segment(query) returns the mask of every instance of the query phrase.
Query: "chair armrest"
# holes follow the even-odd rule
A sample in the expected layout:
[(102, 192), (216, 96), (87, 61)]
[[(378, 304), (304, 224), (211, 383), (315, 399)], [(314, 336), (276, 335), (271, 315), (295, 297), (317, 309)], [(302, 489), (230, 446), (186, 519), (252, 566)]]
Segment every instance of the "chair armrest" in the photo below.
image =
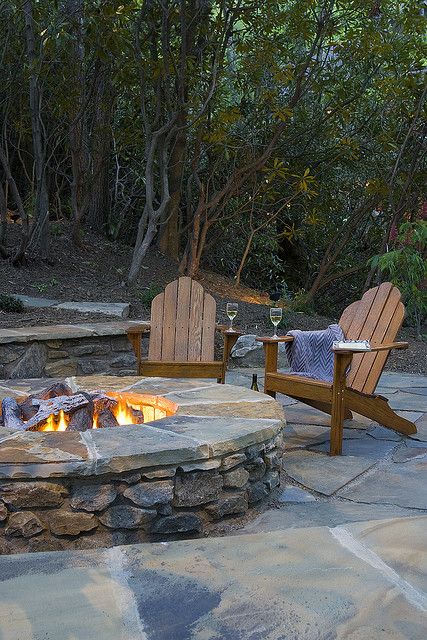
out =
[(371, 350), (361, 349), (360, 350), (354, 349), (348, 349), (350, 350), (342, 349), (332, 349), (334, 353), (338, 354), (365, 353), (377, 352), (382, 351), (386, 351), (394, 349), (408, 349), (408, 342), (395, 342), (393, 343), (382, 343), (375, 345), (376, 344), (371, 345)]
[(147, 322), (142, 325), (135, 324), (134, 326), (129, 327), (126, 331), (127, 335), (141, 335), (139, 334), (150, 332), (151, 328), (150, 323), (147, 323)]

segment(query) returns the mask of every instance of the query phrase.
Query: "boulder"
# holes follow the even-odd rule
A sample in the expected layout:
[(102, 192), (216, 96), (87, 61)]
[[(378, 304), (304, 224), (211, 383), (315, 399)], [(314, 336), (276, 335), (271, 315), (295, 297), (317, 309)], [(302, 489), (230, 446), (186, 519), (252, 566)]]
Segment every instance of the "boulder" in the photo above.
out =
[(173, 489), (174, 485), (173, 481), (164, 480), (166, 481), (148, 482), (143, 482), (132, 486), (126, 489), (123, 494), (127, 498), (132, 501), (135, 505), (147, 508), (168, 504), (173, 499)]
[[(251, 334), (247, 334), (239, 337), (232, 349), (230, 359), (231, 365), (237, 367), (251, 367), (255, 368), (264, 367), (264, 352), (262, 343), (256, 341), (256, 335)], [(279, 368), (284, 368), (288, 367), (288, 362), (285, 353), (285, 343), (279, 343)]]
[(223, 478), (218, 472), (214, 471), (196, 472), (188, 473), (184, 475), (176, 477), (174, 505), (179, 507), (184, 506), (197, 506), (218, 499), (223, 485)]
[(15, 508), (50, 507), (57, 507), (63, 504), (63, 496), (67, 494), (67, 490), (62, 486), (58, 484), (47, 482), (17, 482), (0, 485), (0, 496), (4, 503)]
[(157, 514), (156, 510), (141, 509), (126, 505), (118, 505), (109, 508), (99, 518), (102, 524), (111, 529), (136, 529), (141, 528), (155, 518)]
[(49, 526), (52, 533), (58, 536), (66, 535), (75, 536), (81, 534), (79, 533), (90, 531), (98, 526), (98, 522), (94, 515), (81, 512), (75, 513), (56, 511), (49, 515)]
[(79, 509), (90, 512), (103, 510), (113, 503), (117, 495), (116, 489), (111, 485), (83, 485), (74, 487), (72, 493), (70, 502), (72, 509)]
[(203, 522), (200, 517), (193, 513), (180, 513), (182, 514), (173, 515), (164, 517), (156, 521), (151, 528), (151, 533), (156, 534), (168, 534), (179, 533), (196, 532), (201, 533), (203, 530)]
[(7, 526), (5, 532), (7, 536), (29, 538), (36, 535), (42, 531), (45, 527), (36, 515), (29, 511), (24, 512), (17, 512), (10, 514)]
[(217, 502), (207, 506), (205, 510), (211, 519), (216, 520), (220, 519), (226, 515), (241, 514), (246, 512), (248, 508), (248, 502), (246, 493), (242, 492), (240, 493), (230, 494), (222, 498)]
[(249, 479), (249, 473), (245, 468), (239, 467), (241, 468), (234, 469), (228, 472), (223, 475), (224, 483), (224, 487), (229, 488), (241, 488), (246, 484)]

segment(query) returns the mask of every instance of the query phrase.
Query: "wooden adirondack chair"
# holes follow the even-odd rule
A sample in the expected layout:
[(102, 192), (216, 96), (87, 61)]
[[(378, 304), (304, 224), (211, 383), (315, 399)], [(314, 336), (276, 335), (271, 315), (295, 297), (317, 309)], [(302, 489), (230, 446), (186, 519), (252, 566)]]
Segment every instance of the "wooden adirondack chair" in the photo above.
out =
[[(351, 418), (354, 411), (375, 421), (386, 427), (407, 435), (416, 433), (416, 428), (413, 423), (399, 416), (389, 407), (387, 398), (374, 394), (377, 384), (391, 349), (407, 349), (408, 343), (394, 341), (403, 321), (404, 311), (400, 291), (390, 283), (384, 283), (377, 287), (368, 290), (359, 301), (355, 302), (345, 309), (340, 319), (339, 323), (347, 339), (358, 340), (369, 340), (373, 349), (369, 352), (334, 351), (334, 375), (333, 384), (308, 378), (288, 375), (277, 371), (278, 342), (293, 341), (292, 336), (285, 336), (276, 340), (269, 338), (257, 338), (264, 344), (265, 354), (265, 392), (274, 397), (279, 392), (299, 400), (331, 415), (330, 455), (338, 455), (342, 453), (343, 419)], [(350, 364), (350, 372), (345, 375)]]
[[(154, 298), (151, 307), (151, 321), (149, 329), (136, 326), (128, 330), (127, 335), (133, 346), (137, 359), (139, 375), (167, 377), (192, 377), (217, 378), (218, 382), (224, 383), (226, 370), (231, 348), (242, 333), (238, 331), (229, 331), (215, 323), (216, 315), (216, 303), (214, 298), (204, 290), (200, 284), (188, 277), (181, 277), (166, 286), (165, 291)], [(220, 330), (224, 338), (223, 360), (214, 361), (214, 339), (216, 330)], [(150, 331), (148, 360), (143, 360), (141, 350), (141, 338), (144, 331)]]

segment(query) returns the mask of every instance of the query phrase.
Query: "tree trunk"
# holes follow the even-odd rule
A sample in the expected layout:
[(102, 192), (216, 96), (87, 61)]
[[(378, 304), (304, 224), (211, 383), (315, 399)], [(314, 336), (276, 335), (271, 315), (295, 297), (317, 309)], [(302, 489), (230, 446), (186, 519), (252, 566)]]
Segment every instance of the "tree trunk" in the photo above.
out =
[(92, 162), (90, 186), (90, 193), (88, 197), (87, 219), (89, 224), (94, 228), (105, 233), (111, 216), (110, 164), (112, 144), (111, 124), (114, 107), (114, 101), (112, 97), (112, 88), (110, 78), (110, 66), (102, 61), (96, 71), (99, 79), (95, 99), (95, 104), (93, 116), (91, 158)]
[(29, 94), (35, 169), (36, 188), (35, 211), (35, 222), (32, 229), (31, 238), (31, 244), (37, 246), (40, 257), (47, 260), (49, 256), (49, 205), (46, 172), (46, 153), (41, 110), (41, 95), (38, 76), (35, 70), (39, 61), (36, 54), (34, 18), (31, 0), (23, 0), (23, 10), (25, 22), (25, 27), (27, 54), (28, 61), (31, 72)]

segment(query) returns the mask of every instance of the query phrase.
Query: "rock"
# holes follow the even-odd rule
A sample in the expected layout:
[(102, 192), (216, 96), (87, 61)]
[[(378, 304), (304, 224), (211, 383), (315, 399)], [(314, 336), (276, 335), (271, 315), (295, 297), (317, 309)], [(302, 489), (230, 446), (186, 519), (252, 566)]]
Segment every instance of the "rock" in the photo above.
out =
[(264, 460), (268, 469), (274, 469), (280, 467), (281, 460), (281, 456), (277, 450), (273, 450), (270, 452), (265, 454), (264, 456)]
[(8, 544), (4, 538), (0, 538), (0, 556), (10, 554), (12, 551), (12, 547)]
[(237, 453), (239, 454), (234, 454), (223, 458), (222, 460), (221, 469), (225, 471), (234, 467), (241, 463), (246, 461), (246, 455), (243, 453)]
[(117, 496), (117, 492), (113, 485), (95, 485), (82, 485), (73, 487), (70, 503), (73, 509), (81, 509), (89, 512), (100, 511), (112, 504)]
[(8, 373), (9, 377), (13, 379), (26, 378), (35, 378), (42, 377), (45, 372), (45, 367), (47, 356), (47, 349), (45, 345), (38, 343), (34, 343), (29, 345), (24, 354), (17, 363), (15, 363)]
[(244, 486), (248, 482), (249, 478), (249, 472), (241, 467), (228, 472), (223, 475), (224, 487), (229, 488), (240, 488)]
[(205, 461), (201, 461), (191, 464), (186, 465), (182, 465), (178, 468), (184, 472), (198, 471), (215, 469), (220, 467), (221, 463), (221, 459), (212, 459)]
[(134, 366), (136, 362), (135, 354), (131, 353), (123, 353), (123, 354), (112, 359), (109, 363), (110, 366), (114, 368), (130, 368)]
[(172, 468), (165, 468), (152, 471), (144, 471), (143, 473), (143, 477), (149, 479), (167, 478), (175, 476), (176, 472), (176, 468), (170, 467)]
[(141, 480), (141, 474), (139, 473), (132, 473), (128, 474), (124, 474), (118, 477), (118, 481), (119, 480), (129, 485), (135, 484)]
[(68, 352), (61, 350), (53, 349), (49, 349), (48, 354), (48, 359), (51, 360), (55, 360), (68, 358)]
[(97, 314), (96, 313), (118, 317), (125, 318), (129, 316), (130, 307), (130, 303), (113, 303), (91, 302), (66, 302), (55, 305), (55, 308), (60, 309), (77, 311), (83, 313)]
[(28, 544), (28, 550), (31, 552), (41, 552), (60, 551), (65, 549), (66, 545), (59, 540), (51, 538), (46, 538), (42, 535), (31, 539)]
[(147, 508), (167, 504), (172, 500), (173, 496), (174, 482), (166, 480), (165, 481), (151, 482), (143, 482), (137, 485), (133, 485), (124, 491), (123, 495), (138, 506)]
[(209, 502), (218, 499), (223, 485), (223, 478), (218, 472), (214, 471), (195, 472), (176, 477), (174, 506), (195, 506)]
[[(264, 351), (262, 343), (256, 341), (256, 336), (253, 334), (246, 334), (238, 338), (231, 352), (231, 363), (237, 367), (252, 367), (256, 368), (260, 367), (264, 367)], [(288, 367), (288, 362), (285, 353), (285, 343), (279, 343), (279, 356), (278, 360), (279, 364), (279, 368)]]
[(250, 463), (245, 466), (246, 469), (249, 473), (249, 480), (252, 482), (260, 480), (265, 474), (266, 470), (266, 465), (263, 458), (259, 457), (254, 460), (254, 461)]
[(155, 510), (141, 509), (126, 505), (119, 505), (108, 508), (99, 518), (102, 524), (111, 529), (137, 529), (142, 527), (152, 521), (156, 517), (157, 513)]
[(212, 519), (215, 520), (219, 519), (227, 515), (237, 514), (241, 514), (246, 512), (248, 508), (248, 501), (245, 493), (237, 493), (228, 495), (221, 499), (216, 503), (207, 506), (205, 510)]
[(280, 482), (280, 478), (279, 473), (278, 471), (270, 471), (265, 475), (263, 479), (263, 483), (265, 484), (269, 491), (271, 491), (278, 486), (279, 486)]
[(156, 521), (151, 527), (150, 532), (154, 534), (170, 534), (175, 533), (196, 532), (201, 533), (203, 530), (203, 522), (200, 517), (193, 513), (182, 513), (177, 515), (167, 516)]
[(94, 529), (98, 526), (98, 522), (94, 515), (80, 512), (76, 513), (57, 511), (49, 514), (49, 526), (52, 533), (59, 536), (65, 535), (76, 536), (83, 532), (90, 531)]
[(16, 508), (47, 507), (57, 507), (62, 505), (64, 499), (63, 495), (67, 495), (67, 490), (62, 486), (58, 484), (47, 482), (16, 482), (12, 484), (6, 484), (0, 485), (0, 497), (6, 504)]
[(248, 488), (248, 499), (249, 505), (260, 501), (268, 496), (269, 492), (266, 486), (263, 482), (260, 481), (255, 483), (250, 484)]
[(265, 450), (265, 445), (261, 443), (260, 444), (256, 444), (246, 448), (245, 452), (247, 460), (252, 460), (259, 457), (259, 455), (263, 453)]
[(7, 509), (4, 503), (2, 502), (0, 502), (0, 522), (6, 520), (8, 513)]
[(29, 538), (36, 535), (45, 529), (45, 527), (36, 515), (30, 511), (25, 512), (18, 512), (10, 514), (7, 526), (5, 530), (6, 535), (13, 537), (22, 537)]
[(47, 376), (56, 378), (65, 377), (76, 376), (78, 368), (78, 364), (76, 360), (69, 358), (52, 361), (48, 363), (45, 368), (45, 372)]

